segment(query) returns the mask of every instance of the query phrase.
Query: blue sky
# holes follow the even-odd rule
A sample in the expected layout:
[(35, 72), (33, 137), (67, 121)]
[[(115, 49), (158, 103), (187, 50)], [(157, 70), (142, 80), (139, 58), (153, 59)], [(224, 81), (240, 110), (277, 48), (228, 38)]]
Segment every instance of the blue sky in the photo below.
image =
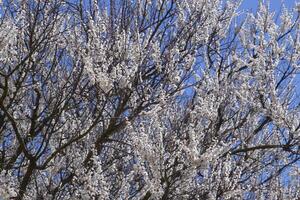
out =
[[(289, 8), (293, 8), (293, 7), (297, 1), (298, 0), (269, 0), (271, 9), (275, 11), (279, 11), (282, 4), (282, 2)], [(244, 0), (244, 2), (242, 4), (241, 8), (247, 10), (255, 10), (258, 4), (259, 0)]]

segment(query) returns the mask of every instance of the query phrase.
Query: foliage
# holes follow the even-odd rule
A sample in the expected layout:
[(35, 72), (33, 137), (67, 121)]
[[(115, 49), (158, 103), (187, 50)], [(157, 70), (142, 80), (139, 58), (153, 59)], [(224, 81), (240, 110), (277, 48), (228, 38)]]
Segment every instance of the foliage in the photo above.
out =
[(239, 13), (239, 2), (228, 0), (102, 0), (95, 1), (69, 0), (36, 0), (20, 1), (6, 0), (1, 3), (0, 32), (0, 195), (5, 198), (22, 199), (242, 199), (299, 199), (300, 176), (299, 169), (300, 150), (299, 91), (297, 84), (300, 65), (300, 5), (296, 4), (293, 11), (284, 8), (277, 18), (270, 10), (267, 4), (260, 3), (256, 13)]

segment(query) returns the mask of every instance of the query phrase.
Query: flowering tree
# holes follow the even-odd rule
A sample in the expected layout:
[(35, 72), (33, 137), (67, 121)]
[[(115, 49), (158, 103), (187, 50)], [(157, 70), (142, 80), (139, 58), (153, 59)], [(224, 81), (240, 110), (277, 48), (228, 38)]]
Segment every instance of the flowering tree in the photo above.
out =
[(263, 2), (255, 13), (238, 13), (239, 4), (232, 0), (121, 0), (76, 1), (40, 0), (16, 1), (5, 0), (1, 3), (0, 32), (0, 197), (16, 199), (232, 199), (299, 199), (300, 175), (300, 120), (300, 100), (297, 85), (300, 62), (300, 5), (296, 5), (293, 11), (284, 8), (277, 19)]

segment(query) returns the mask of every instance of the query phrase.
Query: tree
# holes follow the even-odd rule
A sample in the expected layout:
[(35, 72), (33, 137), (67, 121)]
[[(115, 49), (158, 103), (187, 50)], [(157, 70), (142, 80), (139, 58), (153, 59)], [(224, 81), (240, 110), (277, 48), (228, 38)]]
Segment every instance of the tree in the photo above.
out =
[(237, 1), (161, 0), (121, 0), (75, 1), (39, 0), (17, 1), (6, 0), (2, 2), (0, 15), (0, 195), (12, 199), (216, 199), (299, 199), (300, 176), (299, 115), (298, 78), (300, 55), (299, 3), (293, 11), (284, 8), (277, 20), (266, 4), (261, 3), (256, 13), (240, 14)]

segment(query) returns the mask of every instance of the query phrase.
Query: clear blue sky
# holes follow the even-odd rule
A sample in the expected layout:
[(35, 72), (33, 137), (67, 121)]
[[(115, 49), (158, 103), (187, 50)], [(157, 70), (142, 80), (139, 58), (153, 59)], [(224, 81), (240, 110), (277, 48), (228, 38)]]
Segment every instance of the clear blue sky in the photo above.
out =
[[(279, 11), (282, 4), (282, 2), (289, 8), (293, 8), (297, 0), (269, 0), (271, 9), (275, 11)], [(242, 4), (241, 9), (248, 10), (255, 10), (257, 7), (259, 0), (244, 0), (244, 2)], [(299, 0), (298, 2), (300, 2)]]

